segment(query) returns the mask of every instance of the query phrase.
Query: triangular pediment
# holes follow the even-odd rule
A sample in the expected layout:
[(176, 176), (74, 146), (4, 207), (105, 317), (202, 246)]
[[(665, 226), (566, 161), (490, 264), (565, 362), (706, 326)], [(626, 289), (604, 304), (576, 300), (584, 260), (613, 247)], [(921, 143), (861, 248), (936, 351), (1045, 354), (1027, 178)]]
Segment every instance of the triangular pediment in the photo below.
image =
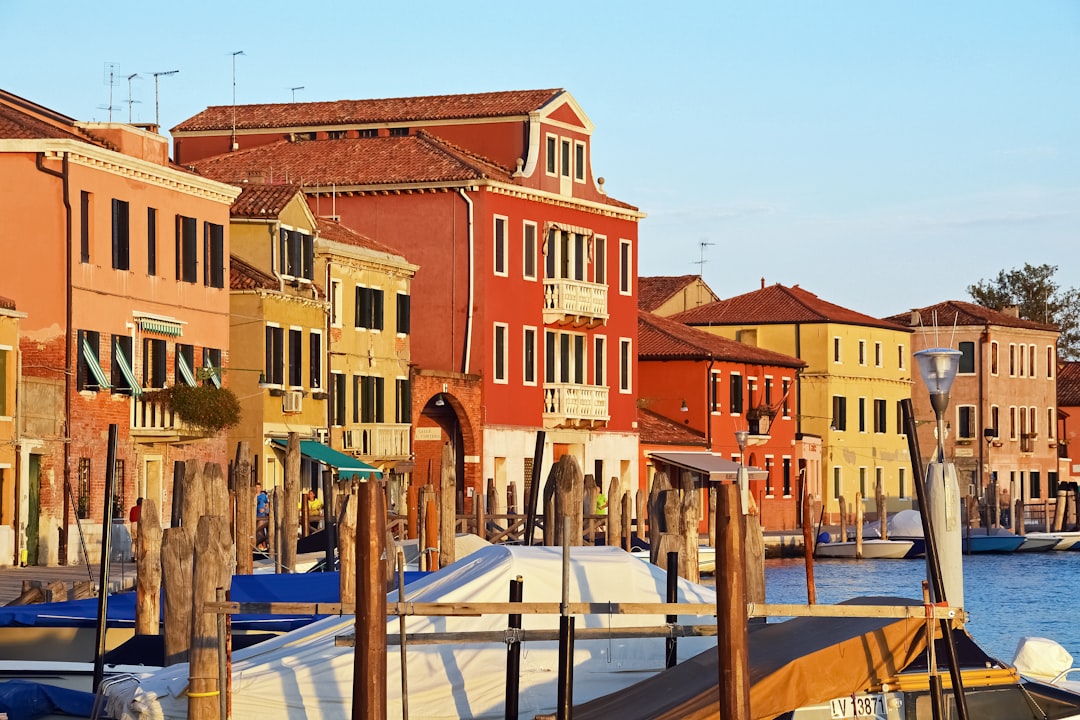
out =
[(540, 109), (540, 116), (547, 121), (568, 128), (578, 130), (590, 135), (594, 129), (594, 125), (577, 102), (569, 92), (563, 91)]

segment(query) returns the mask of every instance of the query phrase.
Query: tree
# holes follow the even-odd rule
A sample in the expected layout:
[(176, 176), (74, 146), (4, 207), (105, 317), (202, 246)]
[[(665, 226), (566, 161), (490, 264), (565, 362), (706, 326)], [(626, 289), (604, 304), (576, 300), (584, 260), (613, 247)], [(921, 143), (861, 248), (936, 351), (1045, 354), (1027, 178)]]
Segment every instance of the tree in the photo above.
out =
[(999, 311), (1011, 306), (1017, 306), (1022, 319), (1056, 326), (1061, 330), (1058, 342), (1058, 353), (1061, 358), (1071, 360), (1080, 359), (1080, 290), (1073, 288), (1061, 288), (1053, 279), (1059, 267), (1045, 264), (1037, 266), (1025, 264), (1023, 268), (1000, 272), (995, 279), (983, 280), (966, 288), (975, 303)]

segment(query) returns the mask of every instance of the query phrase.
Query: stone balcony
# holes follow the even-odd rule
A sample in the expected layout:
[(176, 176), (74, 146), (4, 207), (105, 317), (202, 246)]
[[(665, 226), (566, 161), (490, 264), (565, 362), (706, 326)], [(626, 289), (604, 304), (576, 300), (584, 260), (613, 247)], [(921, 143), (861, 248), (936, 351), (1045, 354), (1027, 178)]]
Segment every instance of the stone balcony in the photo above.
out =
[(401, 459), (410, 457), (410, 424), (380, 423), (365, 423), (348, 427), (344, 430), (343, 445), (345, 449), (360, 457), (383, 459)]
[(190, 426), (178, 418), (175, 412), (165, 407), (162, 403), (133, 396), (130, 402), (130, 435), (133, 440), (146, 443), (161, 442), (181, 442), (206, 437), (206, 432)]
[(571, 325), (578, 327), (594, 327), (606, 323), (609, 316), (607, 295), (608, 289), (606, 285), (561, 278), (550, 278), (544, 280), (545, 303), (544, 308), (544, 322), (548, 324)]
[(605, 386), (571, 384), (544, 383), (544, 425), (548, 428), (592, 427), (605, 425), (610, 418), (608, 403), (609, 389)]

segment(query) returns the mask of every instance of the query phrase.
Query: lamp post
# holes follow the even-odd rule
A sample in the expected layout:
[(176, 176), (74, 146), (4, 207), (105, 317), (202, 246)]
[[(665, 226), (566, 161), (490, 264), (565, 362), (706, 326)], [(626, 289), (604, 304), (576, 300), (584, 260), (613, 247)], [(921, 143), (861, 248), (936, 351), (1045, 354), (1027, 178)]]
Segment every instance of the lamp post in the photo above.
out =
[(748, 430), (739, 430), (734, 433), (740, 452), (738, 471), (738, 484), (740, 492), (740, 503), (742, 514), (745, 515), (749, 513), (749, 493), (748, 474), (745, 467), (744, 455), (749, 435)]
[[(954, 607), (963, 607), (962, 544), (959, 489), (954, 464), (944, 462), (944, 445), (945, 414), (949, 404), (949, 393), (957, 372), (962, 353), (956, 350), (941, 348), (931, 348), (914, 353), (922, 377), (929, 391), (931, 405), (935, 413), (937, 431), (935, 456), (927, 469), (926, 486), (927, 511), (932, 522), (932, 530), (937, 548), (944, 598)], [(935, 602), (943, 599), (935, 597)]]
[(983, 432), (984, 439), (986, 443), (986, 476), (983, 491), (986, 501), (988, 516), (988, 528), (997, 523), (998, 518), (1000, 517), (997, 511), (997, 500), (998, 496), (997, 491), (996, 480), (990, 462), (990, 455), (992, 443), (997, 434), (996, 428), (985, 428)]

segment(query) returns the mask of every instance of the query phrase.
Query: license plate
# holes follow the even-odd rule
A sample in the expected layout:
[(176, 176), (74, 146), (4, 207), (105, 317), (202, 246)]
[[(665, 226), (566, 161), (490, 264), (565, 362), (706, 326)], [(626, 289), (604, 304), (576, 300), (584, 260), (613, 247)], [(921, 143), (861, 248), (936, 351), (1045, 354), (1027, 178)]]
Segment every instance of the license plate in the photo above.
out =
[(886, 696), (882, 694), (866, 694), (845, 697), (831, 700), (831, 717), (835, 720), (843, 720), (859, 718), (871, 718), (875, 720), (888, 720)]

